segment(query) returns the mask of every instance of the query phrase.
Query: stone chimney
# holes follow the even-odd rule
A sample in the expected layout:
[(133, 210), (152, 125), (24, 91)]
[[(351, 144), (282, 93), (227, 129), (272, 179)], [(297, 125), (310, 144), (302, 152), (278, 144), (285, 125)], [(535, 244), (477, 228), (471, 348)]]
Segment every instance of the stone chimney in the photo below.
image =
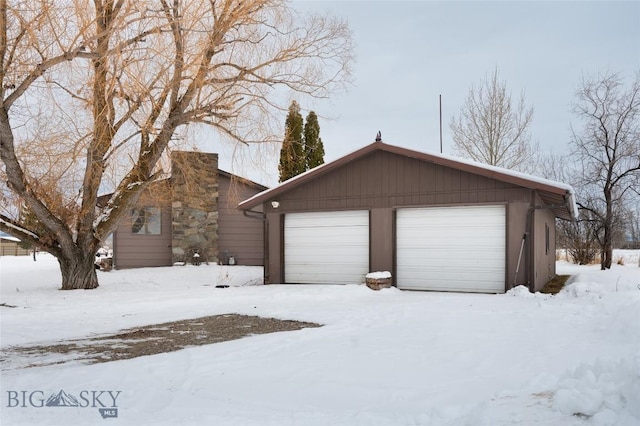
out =
[(218, 154), (178, 151), (172, 153), (172, 169), (171, 174), (172, 190), (172, 255), (173, 263), (180, 262), (192, 263), (195, 259), (201, 262), (218, 262)]

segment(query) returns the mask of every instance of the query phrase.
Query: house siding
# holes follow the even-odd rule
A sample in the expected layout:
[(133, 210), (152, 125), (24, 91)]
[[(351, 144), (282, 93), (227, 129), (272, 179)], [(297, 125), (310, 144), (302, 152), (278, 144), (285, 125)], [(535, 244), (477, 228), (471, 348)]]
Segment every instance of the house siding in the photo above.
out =
[(372, 270), (391, 270), (395, 277), (395, 210), (404, 207), (416, 207), (507, 204), (505, 290), (511, 288), (515, 283), (526, 284), (527, 278), (525, 260), (528, 253), (524, 253), (517, 279), (515, 274), (522, 237), (526, 231), (526, 216), (530, 205), (532, 190), (510, 183), (406, 156), (384, 151), (373, 151), (340, 167), (281, 193), (275, 199), (281, 204), (276, 212), (268, 202), (263, 203), (269, 223), (269, 257), (267, 282), (272, 283), (284, 282), (284, 262), (282, 256), (282, 216), (288, 212), (370, 209), (370, 257)]
[[(218, 222), (218, 248), (220, 261), (227, 264), (229, 256), (233, 256), (237, 265), (264, 266), (264, 225), (262, 219), (245, 216), (242, 211), (236, 208), (239, 202), (258, 193), (264, 188), (251, 185), (239, 180), (233, 180), (229, 177), (221, 174), (218, 178), (218, 188), (219, 194), (218, 207), (219, 211)], [(263, 210), (259, 208), (254, 211)]]
[[(548, 281), (552, 279), (556, 274), (555, 265), (555, 217), (549, 210), (545, 209), (535, 210), (534, 219), (534, 259), (533, 286), (536, 291), (540, 291)], [(549, 231), (549, 249), (547, 249), (547, 228)]]
[[(228, 263), (228, 255), (233, 255), (237, 265), (264, 266), (264, 220), (246, 217), (237, 207), (238, 201), (253, 196), (267, 188), (217, 169), (217, 156), (208, 153), (200, 167), (208, 167), (214, 176), (209, 176), (206, 182), (202, 182), (187, 196), (179, 194), (184, 185), (176, 185), (175, 179), (169, 179), (153, 183), (141, 197), (135, 207), (161, 207), (161, 235), (136, 235), (131, 232), (131, 216), (126, 214), (113, 235), (114, 265), (117, 269), (159, 266), (169, 266), (186, 260), (185, 254), (196, 247), (203, 256), (201, 260), (212, 262), (218, 261)], [(192, 166), (195, 162), (189, 155), (186, 163)], [(182, 175), (178, 173), (178, 179), (183, 180)], [(200, 194), (200, 199), (196, 199), (195, 194)], [(253, 210), (260, 211), (261, 206)]]
[(270, 212), (266, 214), (267, 236), (267, 256), (265, 260), (265, 270), (264, 275), (265, 283), (280, 283), (284, 282), (284, 214)]
[[(171, 209), (169, 199), (162, 200), (156, 199), (148, 194), (143, 194), (137, 205), (139, 207), (152, 206), (161, 208), (161, 235), (138, 235), (131, 232), (132, 223), (130, 214), (126, 213), (118, 226), (113, 238), (114, 266), (119, 269), (145, 267), (172, 266), (171, 238), (172, 232)], [(163, 181), (160, 185), (167, 185)]]
[[(526, 218), (530, 205), (528, 202), (509, 202), (507, 210), (507, 287), (510, 288), (520, 285), (527, 285), (528, 278), (526, 273), (527, 269), (527, 256), (529, 252), (529, 238), (525, 238), (523, 246), (523, 238), (527, 232), (526, 225)], [(522, 255), (519, 254), (522, 248)], [(516, 270), (518, 272), (516, 277)]]
[(394, 271), (394, 242), (395, 244), (394, 229), (395, 217), (393, 209), (387, 208), (376, 208), (371, 210), (370, 215), (370, 246), (377, 248), (371, 251), (370, 255), (371, 257), (370, 264), (372, 271)]

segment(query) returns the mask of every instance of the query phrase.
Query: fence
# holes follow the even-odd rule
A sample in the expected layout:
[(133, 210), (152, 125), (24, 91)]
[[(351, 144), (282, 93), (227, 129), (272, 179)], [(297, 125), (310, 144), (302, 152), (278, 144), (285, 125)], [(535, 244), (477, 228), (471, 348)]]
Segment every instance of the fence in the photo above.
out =
[(30, 249), (26, 249), (19, 246), (16, 242), (12, 241), (8, 241), (0, 238), (0, 256), (27, 256), (32, 253)]

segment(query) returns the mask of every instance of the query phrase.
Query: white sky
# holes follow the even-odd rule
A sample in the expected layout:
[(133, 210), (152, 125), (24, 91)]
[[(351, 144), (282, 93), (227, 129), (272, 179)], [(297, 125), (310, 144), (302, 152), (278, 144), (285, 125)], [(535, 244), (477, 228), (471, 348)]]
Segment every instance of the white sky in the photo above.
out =
[[(592, 76), (600, 72), (615, 71), (629, 79), (640, 70), (640, 2), (538, 2), (333, 1), (303, 1), (293, 2), (299, 10), (326, 11), (349, 21), (355, 43), (354, 85), (348, 93), (335, 96), (329, 101), (315, 102), (303, 99), (299, 100), (303, 109), (314, 109), (320, 116), (321, 135), (325, 148), (325, 160), (330, 161), (372, 142), (380, 129), (384, 142), (429, 152), (439, 152), (439, 125), (438, 96), (442, 95), (444, 153), (452, 153), (449, 123), (453, 115), (458, 115), (472, 84), (478, 85), (496, 66), (516, 101), (523, 90), (527, 103), (534, 107), (534, 119), (531, 129), (532, 140), (539, 142), (543, 151), (565, 152), (570, 138), (570, 122), (577, 123), (571, 111), (574, 94), (583, 76)], [(271, 176), (237, 170), (238, 173), (270, 185), (277, 183), (277, 157), (266, 166)], [(221, 168), (232, 168), (225, 153), (221, 152)]]

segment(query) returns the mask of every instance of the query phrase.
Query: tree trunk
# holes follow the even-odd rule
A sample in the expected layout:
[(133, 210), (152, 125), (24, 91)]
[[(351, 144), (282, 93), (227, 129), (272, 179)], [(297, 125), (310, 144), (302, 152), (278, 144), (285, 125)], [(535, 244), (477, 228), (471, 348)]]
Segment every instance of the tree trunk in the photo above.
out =
[(613, 240), (613, 229), (614, 219), (612, 195), (611, 183), (611, 171), (607, 178), (604, 190), (604, 194), (606, 205), (606, 212), (603, 225), (604, 234), (602, 243), (601, 270), (610, 269), (612, 262)]
[(95, 265), (95, 259), (93, 255), (76, 254), (70, 258), (58, 258), (62, 275), (62, 290), (87, 289), (93, 289), (99, 287)]
[(612, 253), (613, 249), (612, 238), (612, 231), (609, 226), (604, 226), (604, 243), (602, 247), (601, 270), (610, 269), (612, 264)]

